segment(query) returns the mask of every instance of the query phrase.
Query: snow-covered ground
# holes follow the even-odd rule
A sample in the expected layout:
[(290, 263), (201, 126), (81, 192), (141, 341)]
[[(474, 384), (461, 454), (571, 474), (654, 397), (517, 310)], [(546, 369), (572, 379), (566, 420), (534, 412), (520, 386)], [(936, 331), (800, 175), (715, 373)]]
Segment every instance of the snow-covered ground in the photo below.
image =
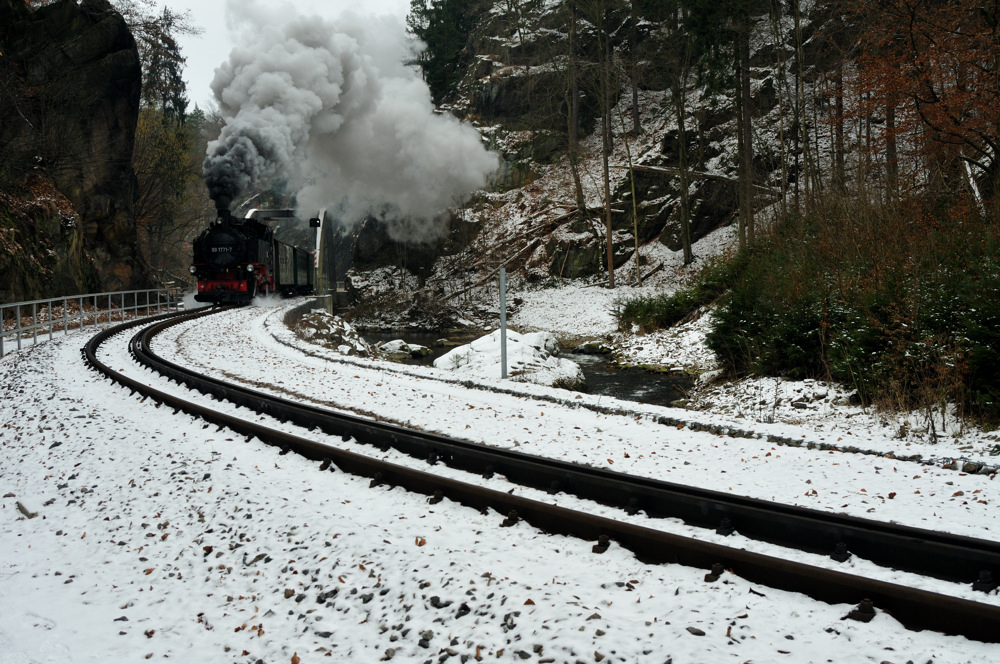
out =
[(496, 376), (506, 374), (511, 380), (576, 389), (585, 384), (584, 376), (579, 365), (569, 359), (558, 357), (559, 343), (552, 333), (540, 332), (521, 334), (511, 330), (504, 332), (497, 330), (468, 344), (455, 348), (433, 362), (435, 367), (463, 375), (480, 376)]
[[(185, 661), (312, 662), (330, 656), (352, 661), (453, 661), (652, 662), (981, 662), (994, 660), (996, 647), (933, 633), (906, 631), (884, 613), (868, 624), (841, 620), (849, 609), (750, 584), (728, 573), (723, 583), (705, 584), (703, 569), (643, 565), (617, 546), (595, 556), (590, 543), (543, 534), (526, 524), (499, 529), (502, 517), (387, 489), (294, 457), (141, 400), (84, 368), (79, 351), (87, 335), (72, 334), (1, 359), (0, 414), (0, 663), (177, 660)], [(806, 440), (898, 447), (902, 443), (866, 430), (840, 431), (839, 419), (814, 426), (752, 423), (733, 414), (660, 408), (493, 378), (457, 378), (446, 371), (336, 355), (335, 351), (298, 339), (284, 325), (281, 307), (243, 309), (176, 327), (155, 345), (158, 353), (209, 374), (250, 382), (295, 398), (502, 446), (736, 493), (987, 538), (995, 538), (1000, 488), (991, 476), (967, 474), (905, 461), (771, 444), (766, 437), (732, 437), (656, 423), (662, 417)], [(827, 558), (782, 550), (736, 536), (724, 539), (671, 520), (651, 520), (569, 498), (516, 488), (521, 495), (821, 565), (833, 565)], [(845, 565), (852, 572), (993, 603), (1000, 601), (964, 587), (884, 570), (854, 558)], [(122, 336), (102, 357), (106, 362), (176, 393), (185, 391), (133, 365)], [(418, 467), (421, 463), (301, 429), (297, 433)], [(499, 476), (488, 481), (502, 490), (511, 489)], [(39, 516), (25, 519), (17, 503)]]

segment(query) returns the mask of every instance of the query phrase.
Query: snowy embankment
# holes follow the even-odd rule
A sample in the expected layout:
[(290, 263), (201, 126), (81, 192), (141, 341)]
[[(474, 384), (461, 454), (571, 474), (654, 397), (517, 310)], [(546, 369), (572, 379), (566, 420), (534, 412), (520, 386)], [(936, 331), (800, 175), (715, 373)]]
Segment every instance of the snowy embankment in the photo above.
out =
[(455, 348), (433, 362), (436, 368), (467, 376), (480, 377), (502, 375), (501, 367), (506, 369), (511, 380), (572, 389), (582, 387), (585, 381), (581, 368), (575, 362), (557, 356), (560, 344), (551, 333), (541, 332), (520, 334), (511, 330), (506, 332), (505, 341), (499, 329), (466, 345)]
[[(467, 660), (560, 662), (885, 661), (988, 662), (995, 647), (931, 633), (910, 633), (882, 613), (870, 625), (841, 620), (848, 610), (746, 583), (732, 574), (716, 585), (703, 583), (704, 571), (678, 566), (646, 566), (616, 546), (603, 555), (591, 554), (589, 542), (545, 535), (525, 524), (499, 529), (501, 517), (386, 489), (279, 452), (130, 395), (82, 367), (78, 349), (86, 337), (74, 335), (2, 359), (0, 505), (0, 662), (177, 659), (183, 661), (312, 662), (330, 655), (354, 662)], [(997, 531), (997, 484), (984, 476), (965, 475), (899, 461), (774, 446), (759, 438), (739, 439), (659, 425), (654, 418), (665, 413), (725, 424), (726, 418), (651, 407), (495, 379), (458, 381), (439, 370), (351, 358), (332, 362), (333, 351), (300, 340), (281, 325), (282, 310), (243, 309), (179, 327), (155, 345), (157, 352), (207, 373), (250, 382), (288, 396), (502, 446), (717, 489), (988, 538)], [(669, 520), (653, 521), (567, 498), (514, 488), (518, 494), (711, 539), (719, 538)], [(893, 573), (852, 558), (846, 567), (859, 573), (997, 603), (960, 586)], [(164, 389), (184, 392), (134, 366), (121, 340), (103, 359)], [(423, 468), (422, 464), (301, 429), (298, 433)], [(820, 555), (779, 554), (817, 564), (833, 564)], [(764, 551), (769, 547), (735, 536), (725, 542)], [(28, 520), (15, 507), (18, 500), (39, 514)], [(470, 480), (510, 489), (501, 478)]]

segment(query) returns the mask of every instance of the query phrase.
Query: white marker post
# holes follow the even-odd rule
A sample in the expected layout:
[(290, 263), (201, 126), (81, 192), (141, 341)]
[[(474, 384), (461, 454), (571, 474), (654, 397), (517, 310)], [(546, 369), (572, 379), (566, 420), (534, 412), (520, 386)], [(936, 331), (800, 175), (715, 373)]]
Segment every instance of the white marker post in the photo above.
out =
[(499, 274), (500, 304), (500, 329), (501, 335), (500, 339), (501, 345), (501, 378), (505, 380), (508, 376), (507, 369), (506, 319), (506, 275), (505, 268), (501, 268)]

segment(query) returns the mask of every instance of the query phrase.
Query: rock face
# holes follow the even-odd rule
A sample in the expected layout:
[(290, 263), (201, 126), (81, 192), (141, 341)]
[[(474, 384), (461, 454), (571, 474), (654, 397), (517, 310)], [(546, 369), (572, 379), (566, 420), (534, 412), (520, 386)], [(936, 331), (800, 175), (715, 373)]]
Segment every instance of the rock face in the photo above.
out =
[(398, 266), (408, 270), (422, 280), (440, 251), (443, 241), (403, 243), (390, 238), (386, 225), (377, 219), (369, 216), (360, 222), (355, 230), (350, 264), (355, 268), (364, 270), (387, 266)]
[[(133, 210), (135, 179), (131, 164), (141, 87), (141, 67), (136, 44), (125, 22), (106, 0), (61, 0), (33, 11), (20, 0), (0, 0), (0, 115), (0, 187), (9, 190), (31, 175), (49, 180), (72, 205), (77, 217), (58, 231), (64, 236), (54, 243), (78, 254), (63, 263), (85, 266), (57, 280), (75, 282), (81, 290), (94, 285), (88, 281), (87, 272), (95, 273), (100, 287), (111, 291), (145, 286), (146, 276), (139, 259)], [(20, 293), (21, 297), (51, 293)]]

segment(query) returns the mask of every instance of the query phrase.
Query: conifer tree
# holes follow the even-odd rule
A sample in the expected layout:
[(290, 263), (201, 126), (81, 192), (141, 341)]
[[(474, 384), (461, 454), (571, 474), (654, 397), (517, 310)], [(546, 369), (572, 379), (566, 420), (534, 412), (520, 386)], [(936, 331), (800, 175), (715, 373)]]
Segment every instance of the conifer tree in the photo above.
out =
[(411, 0), (410, 11), (406, 20), (409, 32), (426, 45), (415, 63), (419, 66), (436, 102), (440, 102), (454, 87), (460, 79), (471, 57), (468, 41), (478, 8), (481, 3), (467, 0)]

